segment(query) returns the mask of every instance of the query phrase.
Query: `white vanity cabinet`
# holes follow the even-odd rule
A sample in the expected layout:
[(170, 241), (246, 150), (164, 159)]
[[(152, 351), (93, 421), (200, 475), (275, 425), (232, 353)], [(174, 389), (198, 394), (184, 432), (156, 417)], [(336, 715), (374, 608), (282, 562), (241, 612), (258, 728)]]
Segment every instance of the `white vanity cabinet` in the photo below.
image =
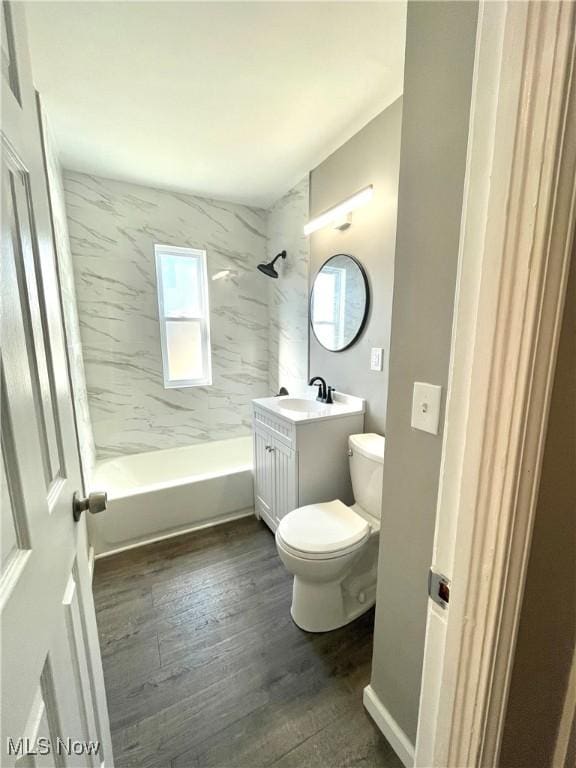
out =
[(348, 435), (363, 432), (364, 417), (362, 400), (353, 399), (362, 403), (362, 412), (316, 415), (308, 419), (304, 414), (293, 414), (282, 409), (278, 398), (266, 398), (253, 401), (254, 487), (256, 516), (262, 518), (274, 532), (282, 517), (299, 506), (338, 498), (347, 503), (352, 503), (352, 497), (348, 463)]
[(297, 507), (298, 491), (298, 471), (296, 451), (274, 436), (274, 431), (255, 427), (254, 432), (254, 462), (255, 470), (254, 475), (255, 507), (257, 515), (263, 518), (274, 531), (280, 519), (289, 511)]

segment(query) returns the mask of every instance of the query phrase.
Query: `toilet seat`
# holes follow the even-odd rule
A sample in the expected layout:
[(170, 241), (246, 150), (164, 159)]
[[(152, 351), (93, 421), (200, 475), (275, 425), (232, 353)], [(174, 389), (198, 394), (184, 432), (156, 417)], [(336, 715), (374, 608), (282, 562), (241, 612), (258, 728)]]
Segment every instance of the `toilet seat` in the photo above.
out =
[(369, 523), (354, 511), (339, 500), (304, 506), (289, 513), (281, 520), (276, 534), (280, 544), (291, 554), (304, 559), (327, 559), (342, 556), (360, 547), (368, 539), (371, 529)]

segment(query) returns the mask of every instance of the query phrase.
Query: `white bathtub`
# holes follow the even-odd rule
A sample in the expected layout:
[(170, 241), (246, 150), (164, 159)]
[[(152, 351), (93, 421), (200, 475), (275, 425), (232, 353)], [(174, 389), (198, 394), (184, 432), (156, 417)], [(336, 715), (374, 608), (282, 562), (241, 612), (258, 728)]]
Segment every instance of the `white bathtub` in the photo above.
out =
[(90, 486), (92, 490), (103, 490), (108, 492), (108, 507), (105, 512), (88, 516), (91, 542), (97, 556), (111, 552), (253, 513), (254, 500), (252, 471), (253, 465), (251, 436), (247, 436), (186, 447), (125, 456), (97, 464)]

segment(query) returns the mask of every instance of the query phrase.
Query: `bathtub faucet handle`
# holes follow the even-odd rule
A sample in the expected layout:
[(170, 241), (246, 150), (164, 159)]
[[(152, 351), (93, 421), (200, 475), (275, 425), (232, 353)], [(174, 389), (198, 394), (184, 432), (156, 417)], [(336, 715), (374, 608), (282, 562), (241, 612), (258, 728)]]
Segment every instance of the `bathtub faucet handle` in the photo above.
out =
[(92, 515), (106, 510), (107, 506), (107, 493), (102, 491), (98, 492), (92, 492), (86, 497), (82, 497), (78, 491), (75, 491), (73, 498), (73, 513), (74, 521), (79, 522), (82, 512), (89, 511)]

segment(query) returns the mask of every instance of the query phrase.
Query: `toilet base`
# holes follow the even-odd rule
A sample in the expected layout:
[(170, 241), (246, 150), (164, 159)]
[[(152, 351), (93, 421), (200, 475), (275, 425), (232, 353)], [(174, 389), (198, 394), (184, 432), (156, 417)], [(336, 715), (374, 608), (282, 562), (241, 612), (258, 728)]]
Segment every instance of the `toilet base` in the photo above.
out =
[(292, 604), (290, 610), (292, 618), (298, 627), (308, 632), (319, 633), (335, 630), (353, 621), (371, 608), (375, 603), (375, 588), (363, 593), (364, 601), (360, 602), (357, 596), (348, 593), (342, 582), (325, 583), (314, 583), (306, 582), (294, 575)]

